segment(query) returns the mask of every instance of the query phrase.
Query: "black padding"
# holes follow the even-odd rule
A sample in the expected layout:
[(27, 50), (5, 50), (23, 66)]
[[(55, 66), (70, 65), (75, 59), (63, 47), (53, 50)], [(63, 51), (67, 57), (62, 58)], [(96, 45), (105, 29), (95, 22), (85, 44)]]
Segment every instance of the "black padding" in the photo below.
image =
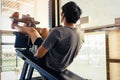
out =
[(66, 69), (66, 70), (61, 73), (60, 75), (62, 78), (62, 80), (86, 80), (81, 77), (77, 75), (69, 70)]
[(37, 45), (39, 47), (43, 41), (42, 38), (37, 38), (34, 43), (34, 45)]
[(29, 37), (28, 36), (28, 35), (23, 34), (19, 32), (13, 32), (14, 35), (15, 33), (16, 38), (15, 39), (15, 43), (14, 47), (17, 48), (26, 48), (31, 47), (32, 43)]

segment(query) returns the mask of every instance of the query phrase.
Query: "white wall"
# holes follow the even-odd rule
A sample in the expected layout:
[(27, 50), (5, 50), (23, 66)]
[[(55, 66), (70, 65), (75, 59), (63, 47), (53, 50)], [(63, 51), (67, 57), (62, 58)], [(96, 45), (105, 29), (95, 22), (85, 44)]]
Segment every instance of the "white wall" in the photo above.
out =
[(0, 28), (1, 26), (1, 0), (0, 1)]
[[(119, 10), (120, 6), (120, 0), (73, 0), (71, 1), (75, 1), (81, 8), (83, 12), (82, 16), (84, 17), (85, 16), (89, 16), (89, 24), (85, 24), (81, 26), (83, 27), (86, 27), (99, 26), (103, 25), (114, 24), (114, 20), (116, 17), (120, 17), (120, 8)], [(62, 0), (62, 3), (64, 3), (72, 0)]]
[(40, 21), (40, 25), (37, 26), (44, 27), (49, 27), (49, 3), (48, 5), (49, 0), (41, 0), (43, 1), (39, 0), (36, 0), (37, 4), (36, 2), (36, 12), (35, 10), (36, 14), (35, 12), (36, 15), (35, 16), (38, 21)]

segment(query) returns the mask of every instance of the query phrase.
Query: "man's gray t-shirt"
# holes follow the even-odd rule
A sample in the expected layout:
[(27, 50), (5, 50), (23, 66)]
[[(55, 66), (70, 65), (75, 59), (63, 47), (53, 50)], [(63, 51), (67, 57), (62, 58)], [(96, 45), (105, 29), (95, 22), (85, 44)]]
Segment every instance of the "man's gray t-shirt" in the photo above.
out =
[(79, 33), (78, 33), (76, 28), (62, 27), (55, 27), (57, 28), (53, 28), (50, 32), (49, 35), (44, 41), (42, 44), (47, 50), (48, 48), (48, 52), (46, 58), (46, 63), (47, 67), (48, 67), (56, 71), (61, 71), (65, 70), (66, 67), (72, 62), (74, 58), (77, 54), (80, 46), (80, 38)]

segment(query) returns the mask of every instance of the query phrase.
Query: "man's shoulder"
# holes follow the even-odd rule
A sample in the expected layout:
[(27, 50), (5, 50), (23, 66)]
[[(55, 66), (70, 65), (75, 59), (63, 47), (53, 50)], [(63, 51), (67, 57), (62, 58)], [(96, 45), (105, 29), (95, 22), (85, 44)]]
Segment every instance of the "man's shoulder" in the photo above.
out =
[(65, 27), (55, 27), (55, 29), (63, 29)]
[(63, 27), (56, 27), (52, 29), (58, 31), (65, 30), (65, 28)]

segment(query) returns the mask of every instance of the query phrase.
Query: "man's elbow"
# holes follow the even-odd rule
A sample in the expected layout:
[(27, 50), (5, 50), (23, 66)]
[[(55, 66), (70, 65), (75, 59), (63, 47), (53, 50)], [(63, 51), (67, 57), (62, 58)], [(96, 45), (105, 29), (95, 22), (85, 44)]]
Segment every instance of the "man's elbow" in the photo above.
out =
[(45, 56), (48, 50), (42, 46), (40, 46), (37, 51), (35, 55), (36, 57), (41, 58)]
[(37, 53), (36, 52), (35, 57), (39, 58), (43, 58), (45, 55)]

